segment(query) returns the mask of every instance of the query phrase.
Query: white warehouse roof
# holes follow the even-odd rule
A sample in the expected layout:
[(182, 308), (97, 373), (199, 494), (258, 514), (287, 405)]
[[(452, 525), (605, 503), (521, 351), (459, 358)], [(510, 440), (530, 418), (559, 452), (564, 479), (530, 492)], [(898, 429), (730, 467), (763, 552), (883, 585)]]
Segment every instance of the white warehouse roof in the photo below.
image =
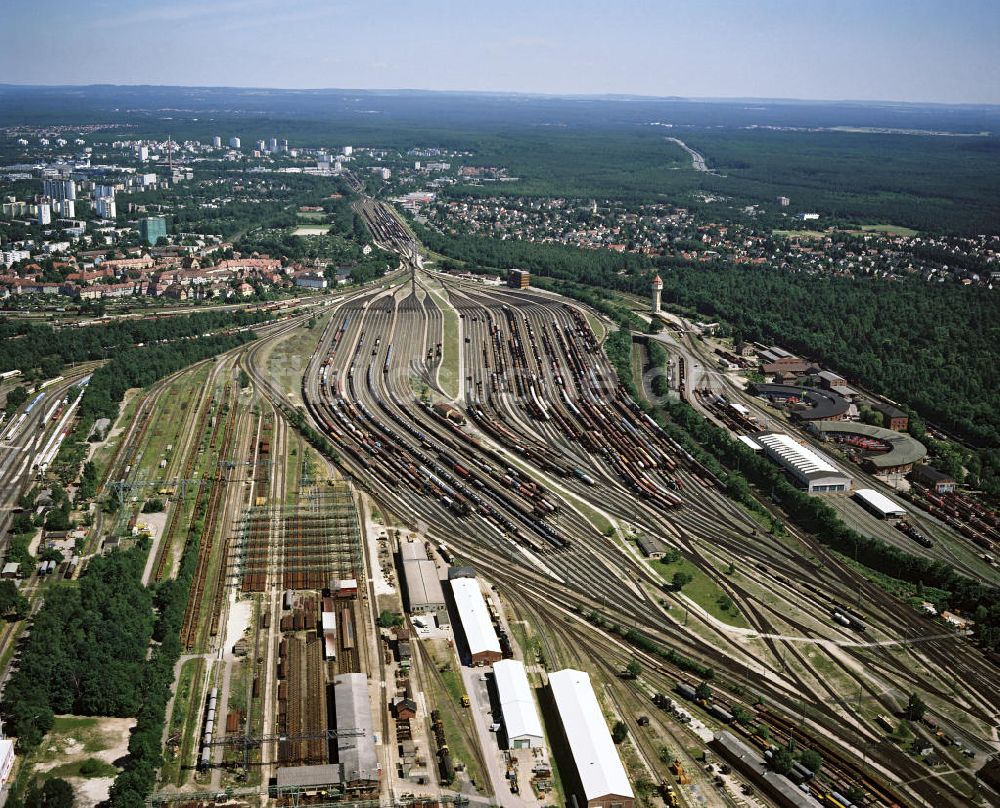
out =
[(807, 476), (812, 475), (840, 474), (839, 470), (823, 456), (809, 448), (795, 441), (791, 436), (781, 433), (768, 433), (755, 436), (756, 442), (765, 448), (783, 464), (794, 469)]
[(746, 435), (738, 435), (738, 440), (743, 443), (752, 450), (756, 452), (761, 452), (762, 448), (759, 444), (750, 437)]
[(611, 795), (633, 798), (634, 794), (624, 767), (613, 742), (601, 709), (587, 673), (570, 669), (549, 674), (548, 681), (587, 801)]
[(477, 578), (455, 578), (451, 582), (456, 606), (467, 641), (471, 655), (487, 652), (493, 652), (500, 656), (501, 652), (499, 640), (494, 629)]
[(518, 740), (530, 741), (533, 745), (542, 743), (543, 736), (541, 724), (523, 662), (511, 659), (494, 662), (493, 670), (508, 742), (511, 746)]
[(855, 498), (860, 500), (883, 515), (883, 517), (892, 516), (902, 516), (906, 514), (906, 510), (886, 496), (875, 490), (871, 489), (859, 489), (854, 493)]

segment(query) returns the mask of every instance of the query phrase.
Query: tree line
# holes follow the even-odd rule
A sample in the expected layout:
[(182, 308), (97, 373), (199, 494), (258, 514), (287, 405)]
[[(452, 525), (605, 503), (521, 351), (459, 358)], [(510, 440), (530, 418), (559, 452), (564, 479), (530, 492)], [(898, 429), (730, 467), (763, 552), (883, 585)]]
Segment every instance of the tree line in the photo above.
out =
[(77, 586), (61, 586), (51, 590), (34, 618), (31, 635), (18, 667), (7, 684), (1, 707), (7, 726), (23, 748), (34, 748), (52, 726), (55, 714), (67, 713), (103, 716), (134, 716), (143, 700), (143, 674), (148, 644), (153, 628), (152, 595), (140, 582), (146, 556), (142, 547), (93, 558)]
[(119, 406), (128, 388), (143, 387), (197, 362), (228, 351), (253, 340), (256, 336), (251, 332), (240, 332), (179, 341), (168, 344), (129, 348), (118, 352), (111, 361), (97, 369), (93, 374), (79, 406), (81, 418), (116, 418)]
[(19, 369), (26, 374), (38, 370), (42, 379), (59, 375), (66, 364), (111, 358), (119, 351), (142, 343), (149, 344), (161, 341), (195, 337), (207, 332), (256, 324), (268, 320), (269, 314), (239, 311), (207, 311), (187, 315), (138, 319), (117, 319), (104, 323), (76, 328), (58, 328), (6, 317), (0, 318), (0, 341), (5, 346), (0, 355), (0, 371)]

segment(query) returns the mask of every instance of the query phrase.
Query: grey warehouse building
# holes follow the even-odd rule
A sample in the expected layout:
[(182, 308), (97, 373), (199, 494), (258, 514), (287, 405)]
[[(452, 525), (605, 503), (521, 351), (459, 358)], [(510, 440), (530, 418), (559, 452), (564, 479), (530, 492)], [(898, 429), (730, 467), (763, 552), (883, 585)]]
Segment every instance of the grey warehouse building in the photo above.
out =
[(444, 624), (449, 622), (447, 605), (435, 562), (427, 557), (423, 542), (402, 542), (400, 546), (407, 611), (412, 614), (435, 614), (439, 623)]
[(823, 455), (795, 441), (791, 436), (781, 433), (762, 433), (754, 436), (754, 440), (762, 447), (764, 452), (810, 493), (829, 493), (850, 491), (852, 484), (852, 478), (838, 469), (832, 462)]
[(336, 742), (337, 754), (342, 774), (342, 783), (347, 789), (367, 791), (378, 788), (380, 777), (379, 761), (374, 739), (375, 729), (369, 693), (367, 676), (361, 673), (339, 674), (334, 681), (334, 696), (337, 731), (343, 733), (362, 730), (363, 735), (338, 735)]

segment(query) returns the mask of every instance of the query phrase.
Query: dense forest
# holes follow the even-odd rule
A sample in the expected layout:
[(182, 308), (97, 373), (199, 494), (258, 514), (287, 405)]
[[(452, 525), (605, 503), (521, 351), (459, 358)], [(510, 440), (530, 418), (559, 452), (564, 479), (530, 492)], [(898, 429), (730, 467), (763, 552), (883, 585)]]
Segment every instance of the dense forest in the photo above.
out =
[(150, 344), (162, 341), (194, 337), (206, 332), (245, 326), (267, 321), (270, 316), (259, 313), (221, 311), (207, 311), (187, 315), (126, 320), (118, 319), (85, 327), (56, 329), (48, 325), (38, 325), (19, 319), (0, 318), (0, 342), (4, 343), (0, 356), (0, 371), (19, 369), (27, 374), (35, 370), (40, 378), (50, 378), (60, 373), (64, 365), (83, 361), (113, 358), (118, 352), (141, 343)]
[(81, 401), (79, 409), (81, 418), (108, 418), (113, 421), (118, 416), (118, 407), (124, 397), (125, 391), (133, 387), (145, 387), (166, 376), (197, 362), (228, 351), (254, 339), (252, 332), (241, 332), (233, 334), (202, 337), (164, 345), (157, 345), (125, 349), (117, 354), (112, 361), (95, 371)]
[(34, 618), (31, 635), (19, 665), (6, 686), (2, 706), (8, 730), (17, 736), (21, 746), (35, 746), (52, 725), (54, 714), (71, 713), (81, 715), (134, 716), (142, 702), (142, 672), (153, 627), (152, 595), (140, 583), (146, 553), (138, 549), (93, 558), (78, 586), (61, 586), (51, 590)]
[[(329, 147), (350, 143), (405, 152), (416, 145), (472, 152), (472, 163), (508, 167), (518, 194), (652, 200), (667, 199), (686, 205), (699, 190), (725, 197), (739, 207), (753, 202), (773, 205), (776, 194), (791, 196), (796, 210), (814, 209), (824, 215), (913, 226), (923, 231), (990, 232), (1000, 217), (1000, 204), (994, 191), (1000, 178), (998, 114), (995, 108), (935, 105), (758, 101), (751, 105), (739, 101), (711, 102), (673, 98), (566, 98), (487, 94), (339, 91), (242, 91), (229, 88), (113, 87), (35, 88), (0, 87), (0, 120), (13, 126), (44, 122), (97, 122), (130, 128), (130, 137), (164, 137), (163, 109), (172, 109), (170, 128), (174, 139), (198, 138), (203, 142), (222, 132), (238, 132), (246, 143), (280, 134), (294, 146)], [(689, 157), (665, 138), (676, 135), (701, 152), (724, 177), (691, 170)], [(28, 151), (9, 138), (0, 140), (0, 157), (11, 164), (33, 158)], [(239, 220), (224, 208), (216, 212), (225, 230), (239, 231)], [(260, 211), (240, 210), (251, 220), (262, 216)], [(931, 132), (961, 133), (963, 137), (932, 136)], [(102, 140), (115, 140), (116, 130), (100, 134)], [(289, 184), (301, 181), (286, 174)]]
[(198, 558), (204, 527), (204, 510), (193, 515), (176, 579), (168, 579), (158, 586), (155, 592), (154, 603), (157, 615), (152, 637), (156, 643), (142, 672), (141, 687), (142, 699), (138, 709), (136, 726), (129, 740), (129, 755), (123, 771), (116, 778), (110, 791), (110, 803), (113, 808), (139, 808), (153, 791), (157, 772), (163, 762), (162, 738), (167, 706), (171, 697), (175, 666), (182, 653), (180, 637), (184, 614)]
[(720, 265), (710, 270), (681, 267), (660, 274), (664, 282), (663, 301), (692, 309), (709, 319), (722, 318), (748, 339), (772, 341), (832, 365), (851, 382), (914, 407), (925, 416), (968, 437), (982, 447), (1000, 446), (1000, 375), (995, 352), (1000, 340), (1000, 298), (992, 290), (948, 284), (929, 285), (920, 281), (889, 283), (876, 280), (825, 277)]

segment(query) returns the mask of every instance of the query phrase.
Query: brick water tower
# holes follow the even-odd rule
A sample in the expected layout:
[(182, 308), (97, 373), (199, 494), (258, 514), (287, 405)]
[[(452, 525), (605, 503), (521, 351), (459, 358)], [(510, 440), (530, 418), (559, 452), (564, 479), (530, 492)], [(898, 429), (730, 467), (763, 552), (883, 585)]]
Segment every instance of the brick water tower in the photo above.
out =
[(663, 287), (663, 283), (659, 275), (656, 275), (651, 284), (652, 293), (653, 313), (656, 314), (661, 311), (661, 295)]

